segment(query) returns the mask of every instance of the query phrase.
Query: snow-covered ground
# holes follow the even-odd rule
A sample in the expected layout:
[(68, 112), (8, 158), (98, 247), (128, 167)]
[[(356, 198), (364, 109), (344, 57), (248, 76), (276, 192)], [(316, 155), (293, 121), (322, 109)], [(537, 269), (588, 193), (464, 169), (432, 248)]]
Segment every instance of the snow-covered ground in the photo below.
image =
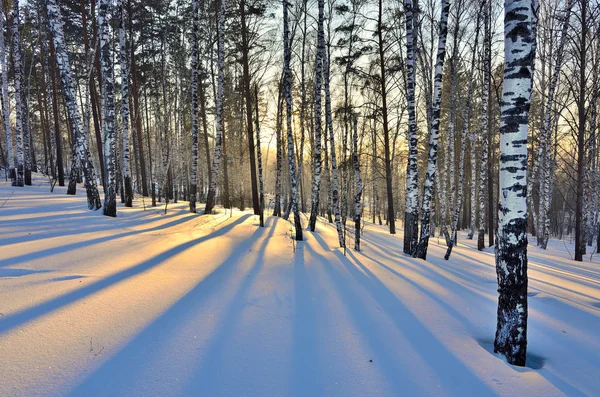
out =
[(546, 252), (529, 245), (529, 368), (512, 367), (491, 352), (496, 318), (496, 281), (492, 249), (478, 253), (475, 240), (461, 238), (449, 261), (443, 261), (443, 242), (432, 239), (427, 262), (402, 255), (402, 235), (389, 236), (385, 227), (367, 223), (360, 253), (339, 250), (334, 227), (320, 222), (315, 233), (305, 232), (305, 241), (293, 244), (289, 222), (268, 216), (265, 228), (258, 228), (258, 218), (247, 212), (225, 212), (212, 216), (188, 214), (187, 203), (171, 204), (166, 215), (137, 198), (130, 209), (119, 206), (117, 219), (88, 211), (82, 186), (75, 197), (65, 196), (65, 188), (57, 187), (51, 194), (46, 181), (37, 177), (34, 187), (12, 188), (2, 180), (0, 187), (0, 396), (180, 396), (322, 396), (505, 395), (509, 396), (600, 395), (600, 255), (580, 264), (569, 260), (569, 243), (552, 241)]

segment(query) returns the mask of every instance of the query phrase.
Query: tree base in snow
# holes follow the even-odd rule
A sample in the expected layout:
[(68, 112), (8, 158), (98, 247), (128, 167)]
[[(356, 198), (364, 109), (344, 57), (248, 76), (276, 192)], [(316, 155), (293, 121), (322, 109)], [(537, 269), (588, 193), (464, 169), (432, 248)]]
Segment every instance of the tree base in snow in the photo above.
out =
[(527, 282), (521, 285), (510, 288), (499, 288), (497, 320), (498, 321), (494, 345), (494, 352), (502, 354), (510, 364), (520, 366), (525, 366), (526, 362), (527, 338)]
[(481, 251), (485, 248), (485, 233), (484, 229), (479, 229), (478, 231), (478, 235), (477, 248), (480, 252)]
[(405, 254), (412, 255), (417, 247), (418, 239), (418, 215), (415, 213), (411, 213), (407, 212), (405, 213), (404, 236), (404, 245), (403, 250)]

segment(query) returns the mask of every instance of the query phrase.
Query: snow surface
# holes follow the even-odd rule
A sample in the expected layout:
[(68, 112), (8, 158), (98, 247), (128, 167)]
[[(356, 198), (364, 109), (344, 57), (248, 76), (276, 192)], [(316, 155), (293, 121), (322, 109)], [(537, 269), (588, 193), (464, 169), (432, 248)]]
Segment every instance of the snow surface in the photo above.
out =
[(291, 223), (268, 216), (265, 229), (258, 227), (258, 218), (247, 212), (230, 211), (208, 216), (187, 213), (188, 202), (170, 204), (167, 215), (136, 198), (133, 209), (119, 206), (117, 219), (87, 210), (84, 188), (78, 186), (78, 196), (66, 196), (62, 186), (50, 194), (47, 181), (38, 176), (33, 187), (14, 188), (0, 181), (0, 396), (310, 396), (505, 395), (509, 396), (600, 395), (600, 255), (577, 264), (568, 257), (573, 245), (552, 240), (547, 251), (529, 246), (529, 329), (528, 368), (513, 367), (491, 352), (496, 320), (496, 278), (492, 248), (478, 253), (475, 242), (461, 235), (449, 261), (442, 260), (446, 249), (438, 238), (431, 239), (427, 262), (402, 255), (402, 235), (388, 235), (386, 227), (366, 223), (361, 254), (348, 249), (346, 258), (337, 245), (336, 228), (319, 221), (316, 233), (305, 232), (305, 241), (293, 244)]

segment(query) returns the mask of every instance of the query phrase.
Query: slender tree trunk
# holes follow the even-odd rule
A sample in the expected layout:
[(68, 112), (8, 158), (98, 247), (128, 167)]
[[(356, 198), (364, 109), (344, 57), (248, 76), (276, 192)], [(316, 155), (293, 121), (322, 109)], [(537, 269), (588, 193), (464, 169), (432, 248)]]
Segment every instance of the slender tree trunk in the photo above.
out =
[(292, 88), (290, 65), (291, 57), (291, 53), (288, 20), (288, 5), (287, 0), (283, 0), (283, 13), (284, 35), (284, 86), (286, 105), (286, 118), (288, 158), (291, 189), (291, 203), (294, 216), (295, 232), (297, 241), (303, 241), (301, 220), (300, 218), (298, 200), (298, 193), (296, 169), (292, 131), (292, 98), (291, 94)]
[(257, 163), (258, 169), (259, 191), (259, 196), (260, 212), (259, 217), (260, 227), (264, 227), (264, 193), (263, 172), (262, 159), (260, 130), (259, 115), (259, 106), (258, 85), (255, 85), (255, 112), (256, 134)]
[[(60, 10), (55, 0), (47, 0), (47, 13), (49, 25), (52, 36), (51, 48), (55, 48), (54, 58), (60, 74), (66, 104), (73, 131), (74, 139), (77, 143), (77, 149), (78, 155), (84, 174), (86, 191), (89, 209), (94, 210), (99, 209), (101, 205), (100, 197), (96, 185), (96, 180), (83, 125), (82, 120), (76, 100), (71, 71), (62, 28)], [(55, 117), (56, 119), (58, 115), (55, 108)], [(55, 120), (57, 129), (59, 123)], [(60, 146), (57, 141), (57, 148)], [(62, 167), (61, 163), (58, 170)]]
[[(395, 234), (395, 216), (393, 194), (389, 134), (387, 99), (386, 72), (384, 52), (383, 29), (383, 1), (379, 0), (378, 17), (378, 49), (380, 65), (380, 81), (382, 101), (382, 119), (384, 134), (384, 145), (386, 176), (386, 180), (388, 207), (388, 215), (390, 234)], [(414, 161), (414, 173), (411, 172), (410, 178), (407, 173), (407, 180), (411, 180), (407, 185), (407, 197), (410, 196), (415, 200), (407, 204), (407, 210), (405, 220), (404, 253), (411, 253), (414, 246), (417, 242), (417, 221), (418, 215), (417, 194), (418, 184), (417, 186), (416, 160), (416, 153), (415, 151)], [(409, 164), (411, 164), (411, 154), (409, 149)], [(416, 151), (416, 137), (415, 134), (414, 146)], [(413, 141), (411, 136), (408, 141)]]
[(260, 211), (259, 197), (257, 185), (257, 178), (254, 135), (252, 117), (253, 110), (252, 107), (252, 95), (250, 87), (249, 55), (250, 45), (248, 35), (248, 29), (246, 21), (246, 9), (245, 0), (240, 0), (239, 4), (241, 32), (241, 48), (243, 76), (242, 78), (246, 109), (246, 126), (247, 130), (250, 168), (250, 173), (252, 197), (254, 214), (258, 215)]
[[(17, 186), (17, 172), (16, 165), (14, 160), (13, 147), (12, 132), (10, 124), (8, 105), (9, 103), (7, 78), (8, 74), (8, 68), (6, 64), (6, 52), (4, 42), (4, 36), (2, 32), (4, 32), (4, 15), (0, 15), (0, 73), (2, 74), (2, 113), (7, 149), (7, 165), (10, 172), (12, 186)], [(0, 5), (2, 8), (2, 14), (4, 14), (4, 5), (3, 1)]]
[(532, 84), (534, 44), (535, 6), (530, 0), (505, 0), (504, 38), (505, 36), (505, 65), (503, 91), (501, 108), (500, 147), (500, 188), (498, 213), (499, 219), (496, 264), (499, 298), (498, 297), (497, 326), (494, 347), (494, 351), (505, 356), (510, 364), (524, 366), (526, 362), (527, 332), (527, 287), (528, 283), (527, 270), (527, 157), (528, 117)]
[[(422, 259), (426, 259), (428, 245), (430, 234), (430, 209), (432, 205), (437, 164), (437, 150), (439, 135), (444, 60), (446, 51), (447, 25), (450, 4), (449, 0), (444, 0), (442, 4), (435, 71), (431, 126), (429, 137), (428, 164), (424, 188), (421, 215), (421, 231), (419, 243), (413, 246), (412, 241), (405, 238), (405, 245), (409, 244), (413, 251), (407, 252), (406, 247), (404, 251)], [(412, 21), (413, 17), (411, 0), (405, 0), (407, 23), (407, 68), (409, 87), (413, 94), (409, 93), (409, 103), (412, 101), (412, 110), (409, 104), (409, 137), (413, 135), (416, 142), (416, 122), (414, 98), (414, 77), (415, 71), (413, 53), (410, 49), (414, 48), (412, 35), (418, 33), (409, 28), (409, 14)], [(416, 170), (417, 165), (415, 157), (414, 166)], [(410, 194), (417, 194), (416, 190)], [(406, 217), (410, 215), (407, 210)], [(409, 193), (407, 185), (407, 197)], [(408, 62), (410, 57), (410, 65)]]
[(216, 188), (218, 179), (219, 163), (222, 153), (223, 112), (223, 95), (224, 73), (224, 54), (225, 0), (220, 0), (218, 31), (218, 77), (216, 101), (216, 125), (215, 148), (210, 178), (209, 187), (205, 210), (205, 214), (211, 214), (215, 204)]
[(11, 15), (12, 22), (10, 27), (13, 44), (12, 58), (13, 62), (15, 101), (15, 132), (17, 151), (17, 186), (24, 186), (25, 182), (24, 177), (27, 172), (27, 168), (26, 161), (28, 145), (28, 139), (24, 135), (24, 122), (23, 68), (21, 60), (21, 49), (19, 25), (19, 1), (14, 1)]
[(564, 49), (568, 36), (569, 21), (573, 2), (573, 0), (567, 0), (559, 44), (559, 46), (555, 53), (556, 59), (553, 73), (551, 77), (546, 104), (544, 111), (544, 119), (540, 133), (540, 140), (538, 154), (541, 162), (539, 168), (533, 170), (533, 177), (536, 178), (536, 171), (544, 176), (540, 179), (540, 185), (539, 222), (539, 226), (536, 231), (538, 239), (538, 244), (541, 248), (546, 249), (549, 237), (550, 219), (549, 211), (552, 198), (552, 182), (550, 179), (554, 178), (554, 173), (547, 172), (553, 169), (551, 151), (551, 140), (552, 130), (551, 125), (554, 112), (556, 90), (560, 76), (560, 73), (563, 61)]
[[(131, 0), (128, 0), (128, 12), (130, 39), (130, 57), (131, 67), (132, 87), (134, 116), (134, 121), (132, 121), (132, 126), (135, 126), (135, 132), (139, 154), (140, 170), (141, 177), (142, 195), (148, 197), (148, 187), (145, 158), (144, 153), (142, 122), (142, 115), (139, 103), (139, 93), (137, 75), (137, 67), (135, 53), (135, 42), (133, 34), (132, 9), (131, 4)], [(149, 159), (151, 156), (151, 150), (149, 147)], [(150, 169), (152, 166), (150, 158)]]
[[(470, 79), (463, 121), (463, 127), (461, 133), (461, 149), (459, 157), (459, 172), (457, 190), (457, 194), (451, 228), (451, 234), (450, 238), (446, 237), (449, 242), (447, 250), (444, 258), (448, 260), (451, 254), (453, 248), (457, 242), (457, 236), (458, 224), (462, 202), (463, 194), (464, 172), (464, 159), (470, 124), (470, 115), (471, 103), (473, 95), (473, 79)], [(483, 0), (477, 16), (475, 35), (471, 62), (469, 76), (473, 76), (475, 72), (475, 66), (477, 55), (477, 48), (479, 36), (481, 11), (485, 4), (485, 0)]]
[(361, 216), (361, 202), (363, 186), (360, 171), (360, 165), (358, 147), (358, 122), (357, 115), (354, 113), (353, 118), (354, 133), (353, 131), (353, 164), (355, 176), (356, 188), (354, 200), (354, 212), (355, 234), (355, 243), (354, 248), (356, 251), (360, 251)]
[(314, 153), (314, 172), (312, 184), (311, 213), (309, 223), (309, 230), (315, 231), (317, 217), (319, 210), (319, 204), (321, 180), (321, 175), (322, 163), (321, 159), (322, 121), (322, 105), (321, 101), (322, 79), (323, 57), (325, 51), (324, 28), (324, 0), (318, 0), (319, 14), (318, 18), (317, 39), (317, 51), (315, 59), (315, 68), (314, 109), (314, 127), (315, 133), (314, 144), (315, 148)]
[(125, 7), (123, 0), (119, 0), (118, 6), (120, 10), (119, 43), (120, 51), (121, 85), (121, 90), (122, 142), (123, 163), (122, 168), (124, 188), (124, 199), (126, 207), (132, 207), (133, 192), (131, 179), (130, 164), (129, 131), (129, 75), (127, 55), (125, 40)]
[[(481, 143), (481, 162), (480, 167), (478, 199), (479, 205), (478, 232), (478, 237), (477, 250), (482, 251), (485, 246), (485, 193), (488, 169), (488, 151), (489, 147), (488, 136), (488, 103), (490, 94), (491, 54), (491, 2), (485, 5), (484, 18), (483, 62), (483, 76), (481, 105), (480, 128), (482, 140)], [(493, 235), (493, 231), (490, 227), (489, 232), (490, 236)]]
[(191, 87), (191, 94), (192, 100), (191, 109), (192, 145), (191, 168), (191, 180), (190, 187), (189, 208), (191, 213), (196, 213), (197, 174), (198, 162), (198, 31), (199, 23), (198, 0), (192, 0), (193, 16), (193, 21), (191, 51), (191, 70), (192, 74)]
[(100, 52), (101, 73), (103, 86), (102, 93), (103, 98), (102, 102), (103, 118), (103, 144), (104, 166), (106, 179), (104, 187), (105, 197), (103, 209), (103, 214), (107, 216), (115, 217), (117, 212), (116, 201), (117, 188), (116, 183), (116, 138), (115, 123), (114, 82), (112, 59), (111, 55), (108, 13), (109, 0), (99, 0), (98, 21)]

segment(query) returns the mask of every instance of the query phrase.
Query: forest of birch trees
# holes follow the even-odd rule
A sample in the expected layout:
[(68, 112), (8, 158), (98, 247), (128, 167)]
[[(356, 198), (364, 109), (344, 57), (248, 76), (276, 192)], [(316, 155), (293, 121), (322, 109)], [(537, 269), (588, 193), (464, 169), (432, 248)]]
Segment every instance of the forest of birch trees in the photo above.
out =
[(316, 222), (329, 222), (337, 231), (340, 248), (360, 250), (361, 225), (366, 221), (384, 225), (395, 235), (402, 226), (405, 255), (426, 259), (429, 240), (437, 237), (447, 245), (446, 260), (461, 238), (476, 239), (479, 251), (495, 245), (500, 298), (495, 349), (513, 363), (523, 365), (527, 315), (527, 237), (544, 250), (550, 238), (575, 241), (573, 260), (580, 261), (600, 250), (600, 3), (593, 0), (426, 0), (90, 0), (3, 0), (0, 18), (0, 63), (3, 138), (0, 142), (0, 162), (13, 186), (32, 185), (32, 172), (44, 174), (52, 186), (68, 186), (68, 194), (77, 194), (77, 183), (83, 182), (89, 208), (115, 218), (121, 205), (131, 206), (134, 197), (167, 213), (169, 202), (189, 201), (189, 211), (208, 214), (236, 207), (261, 216), (289, 218), (295, 239), (301, 241), (304, 229), (314, 231)]

